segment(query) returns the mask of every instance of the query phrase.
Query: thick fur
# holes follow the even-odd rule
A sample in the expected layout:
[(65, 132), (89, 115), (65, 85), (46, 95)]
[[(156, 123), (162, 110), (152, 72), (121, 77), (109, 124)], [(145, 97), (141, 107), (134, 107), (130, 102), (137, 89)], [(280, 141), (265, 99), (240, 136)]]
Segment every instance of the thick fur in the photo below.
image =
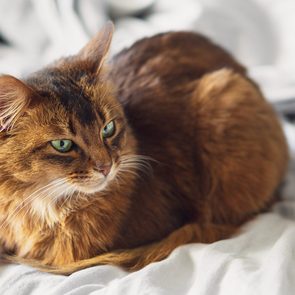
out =
[[(268, 207), (276, 197), (275, 192), (284, 175), (288, 159), (287, 145), (276, 115), (255, 84), (247, 77), (246, 70), (222, 49), (198, 34), (184, 32), (163, 34), (141, 40), (115, 57), (106, 70), (103, 64), (111, 38), (111, 29), (109, 25), (76, 56), (61, 60), (23, 81), (14, 80), (15, 87), (23, 93), (25, 84), (27, 101), (13, 118), (3, 116), (3, 122), (14, 122), (10, 129), (4, 124), (0, 140), (0, 214), (1, 219), (0, 238), (6, 260), (27, 263), (49, 272), (69, 274), (79, 269), (100, 264), (112, 264), (135, 270), (166, 257), (178, 246), (194, 242), (211, 242), (228, 237), (237, 231), (240, 225)], [(113, 165), (112, 177), (93, 192), (95, 163), (107, 163), (111, 161)], [(47, 143), (58, 138), (71, 138), (78, 148), (66, 154), (59, 154)], [(105, 142), (100, 138), (101, 129), (111, 119), (116, 123), (116, 134)], [(8, 78), (4, 76), (0, 80), (0, 98), (9, 96), (8, 101), (14, 101), (4, 86)], [(48, 189), (49, 182), (65, 179), (63, 186)]]

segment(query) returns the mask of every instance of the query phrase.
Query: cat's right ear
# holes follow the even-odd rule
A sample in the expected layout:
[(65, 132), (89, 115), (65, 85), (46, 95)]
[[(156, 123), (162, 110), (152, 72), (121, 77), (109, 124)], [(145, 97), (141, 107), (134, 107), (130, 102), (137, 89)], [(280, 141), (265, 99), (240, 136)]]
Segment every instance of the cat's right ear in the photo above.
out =
[(17, 120), (24, 112), (28, 106), (33, 95), (33, 90), (26, 85), (26, 84), (10, 75), (4, 75), (0, 77), (0, 131), (7, 130), (11, 129)]
[(114, 30), (114, 26), (112, 22), (108, 21), (104, 26), (86, 45), (86, 46), (81, 49), (77, 56), (80, 60), (89, 61), (92, 66), (92, 71), (98, 74), (100, 71), (105, 61), (109, 51), (112, 38)]

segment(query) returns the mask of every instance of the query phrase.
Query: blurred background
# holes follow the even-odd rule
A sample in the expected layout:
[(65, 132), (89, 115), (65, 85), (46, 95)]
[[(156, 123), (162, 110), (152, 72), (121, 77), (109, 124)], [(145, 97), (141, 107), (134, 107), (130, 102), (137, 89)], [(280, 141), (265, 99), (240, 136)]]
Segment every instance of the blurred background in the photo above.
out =
[(229, 51), (244, 64), (248, 67), (250, 75), (259, 83), (265, 95), (275, 106), (278, 111), (286, 118), (289, 141), (295, 146), (295, 131), (289, 123), (295, 120), (295, 0), (82, 0), (0, 0), (0, 73), (8, 73), (21, 77), (62, 56), (76, 53), (100, 28), (108, 19), (112, 19), (116, 27), (111, 53), (114, 54), (140, 38), (168, 30), (191, 30), (205, 34)]

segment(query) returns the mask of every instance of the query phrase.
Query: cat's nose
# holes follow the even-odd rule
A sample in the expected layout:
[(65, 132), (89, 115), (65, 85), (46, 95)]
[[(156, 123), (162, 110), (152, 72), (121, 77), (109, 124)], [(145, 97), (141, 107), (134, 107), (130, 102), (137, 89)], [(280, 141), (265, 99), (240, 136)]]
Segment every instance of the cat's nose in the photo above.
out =
[(101, 173), (105, 176), (107, 176), (109, 173), (112, 167), (112, 164), (110, 163), (105, 164), (97, 163), (96, 162), (96, 167), (97, 171)]

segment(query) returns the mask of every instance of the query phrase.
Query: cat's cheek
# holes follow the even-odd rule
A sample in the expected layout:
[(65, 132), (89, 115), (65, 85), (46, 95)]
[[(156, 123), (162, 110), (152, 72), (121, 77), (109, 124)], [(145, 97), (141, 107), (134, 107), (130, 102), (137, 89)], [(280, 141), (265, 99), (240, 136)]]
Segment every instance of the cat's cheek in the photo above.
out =
[(124, 150), (129, 143), (132, 143), (132, 138), (130, 137), (131, 140), (128, 143), (128, 136), (127, 131), (123, 136), (118, 144), (118, 149), (122, 150), (120, 151)]
[(34, 177), (36, 179), (31, 173), (26, 171), (26, 172), (24, 171), (22, 172), (17, 172), (13, 173), (13, 176), (18, 180), (25, 183), (30, 182), (31, 182)]
[[(36, 183), (34, 182), (42, 183), (46, 183), (50, 181), (51, 179), (49, 173), (50, 169), (47, 169), (47, 171), (44, 169), (40, 169), (31, 167), (26, 169), (21, 169), (13, 172), (12, 175), (19, 181), (25, 183)], [(57, 175), (56, 173), (55, 176)]]

